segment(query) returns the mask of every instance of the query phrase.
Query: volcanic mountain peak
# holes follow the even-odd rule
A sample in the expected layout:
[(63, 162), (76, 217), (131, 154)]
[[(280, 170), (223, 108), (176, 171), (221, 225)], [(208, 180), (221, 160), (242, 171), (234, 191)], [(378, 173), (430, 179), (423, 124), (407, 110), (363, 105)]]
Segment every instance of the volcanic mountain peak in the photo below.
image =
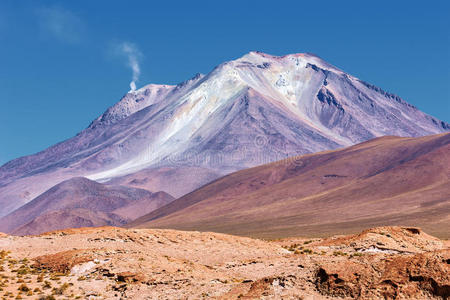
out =
[(100, 124), (105, 125), (112, 125), (147, 107), (158, 103), (162, 101), (165, 101), (169, 98), (179, 96), (179, 93), (184, 91), (204, 77), (203, 74), (198, 73), (192, 78), (177, 85), (155, 84), (149, 84), (135, 91), (130, 91), (123, 96), (121, 100), (109, 108), (98, 118), (92, 122), (89, 128), (97, 126)]
[[(223, 127), (236, 122), (241, 122), (241, 133), (254, 130), (249, 137), (240, 139), (239, 144), (245, 144), (259, 136), (264, 136), (270, 139), (277, 135), (285, 136), (281, 144), (298, 143), (298, 127), (307, 128), (307, 132), (302, 132), (303, 137), (309, 135), (313, 138), (308, 144), (317, 144), (313, 149), (305, 148), (304, 142), (298, 151), (310, 152), (351, 145), (378, 136), (393, 134), (403, 136), (420, 135), (424, 132), (437, 133), (442, 131), (434, 120), (403, 101), (396, 96), (377, 90), (361, 81), (344, 73), (315, 56), (307, 54), (296, 54), (279, 57), (257, 52), (251, 52), (239, 59), (221, 64), (196, 84), (191, 86), (182, 96), (172, 97), (161, 108), (169, 115), (158, 120), (162, 127), (147, 144), (143, 150), (125, 163), (105, 171), (88, 175), (92, 179), (104, 179), (137, 171), (174, 155), (183, 156), (188, 148), (190, 154), (205, 150), (196, 148), (210, 145), (204, 144), (213, 139), (222, 131)], [(273, 118), (274, 113), (289, 118), (291, 125), (284, 121), (286, 127), (280, 129)], [(256, 101), (253, 111), (248, 114), (242, 114), (249, 104)], [(418, 122), (410, 122), (413, 118)]]
[(109, 125), (110, 124), (115, 123), (148, 106), (157, 103), (165, 98), (176, 86), (166, 85), (149, 84), (138, 90), (129, 92), (123, 96), (121, 100), (111, 107), (91, 124), (90, 127), (96, 126), (100, 123)]
[(264, 69), (270, 67), (270, 62), (275, 62), (280, 63), (286, 65), (294, 65), (298, 67), (306, 67), (308, 64), (313, 65), (318, 68), (321, 68), (328, 71), (332, 71), (338, 73), (344, 74), (344, 72), (338, 68), (328, 63), (318, 56), (314, 54), (310, 53), (295, 53), (281, 56), (277, 56), (258, 51), (252, 51), (237, 59), (231, 62), (242, 63), (246, 64), (250, 62), (256, 64), (259, 68)]
[[(175, 168), (174, 173), (181, 169), (195, 167), (205, 174), (214, 174), (208, 180), (216, 179), (218, 175), (296, 155), (333, 149), (351, 145), (384, 135), (408, 136), (420, 136), (443, 132), (449, 129), (449, 125), (423, 113), (399, 98), (349, 75), (312, 54), (293, 54), (279, 57), (257, 52), (250, 52), (242, 57), (222, 64), (206, 75), (197, 75), (191, 79), (176, 86), (158, 85), (149, 85), (126, 95), (83, 131), (73, 138), (51, 147), (37, 154), (17, 159), (0, 167), (0, 217), (24, 204), (55, 184), (72, 177), (81, 176), (102, 182), (148, 169), (153, 169), (148, 173), (161, 174), (159, 168)], [(174, 191), (185, 185), (183, 177), (173, 181)], [(172, 194), (171, 189), (165, 191)], [(156, 180), (164, 181), (162, 177)]]

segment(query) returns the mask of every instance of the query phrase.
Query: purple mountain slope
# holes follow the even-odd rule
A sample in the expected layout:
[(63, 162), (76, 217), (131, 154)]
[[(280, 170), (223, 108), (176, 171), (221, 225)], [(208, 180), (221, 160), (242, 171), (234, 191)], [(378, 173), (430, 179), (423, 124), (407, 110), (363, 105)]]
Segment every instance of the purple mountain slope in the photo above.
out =
[(45, 231), (68, 228), (91, 226), (114, 225), (118, 226), (124, 224), (171, 202), (175, 198), (164, 192), (153, 193), (146, 190), (116, 185), (112, 186), (100, 183), (81, 177), (76, 177), (59, 183), (34, 199), (8, 215), (0, 219), (0, 231), (18, 234), (37, 234)]
[(383, 135), (420, 136), (448, 131), (450, 126), (420, 111), (400, 98), (347, 74), (317, 57), (309, 54), (295, 54), (279, 57), (257, 52), (251, 52), (239, 59), (221, 64), (205, 76), (199, 75), (177, 86), (149, 85), (127, 95), (76, 136), (36, 154), (16, 159), (0, 167), (0, 216), (10, 213), (54, 185), (71, 177), (83, 176), (101, 182), (117, 183), (154, 190), (162, 190), (178, 197), (222, 175), (241, 169), (281, 159), (288, 156), (344, 147)]

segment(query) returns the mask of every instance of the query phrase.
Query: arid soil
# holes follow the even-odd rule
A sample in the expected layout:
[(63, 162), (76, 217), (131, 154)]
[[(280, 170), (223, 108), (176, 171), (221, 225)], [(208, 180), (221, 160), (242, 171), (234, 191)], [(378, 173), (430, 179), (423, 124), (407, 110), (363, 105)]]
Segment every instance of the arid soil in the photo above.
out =
[(23, 237), (0, 235), (0, 295), (5, 299), (164, 299), (370, 299), (446, 299), (450, 294), (450, 256), (449, 243), (426, 234), (417, 228), (395, 227), (381, 227), (367, 230), (357, 235), (315, 239), (293, 238), (271, 241), (267, 241), (223, 234), (151, 229), (126, 229), (111, 227), (62, 230), (39, 235)]

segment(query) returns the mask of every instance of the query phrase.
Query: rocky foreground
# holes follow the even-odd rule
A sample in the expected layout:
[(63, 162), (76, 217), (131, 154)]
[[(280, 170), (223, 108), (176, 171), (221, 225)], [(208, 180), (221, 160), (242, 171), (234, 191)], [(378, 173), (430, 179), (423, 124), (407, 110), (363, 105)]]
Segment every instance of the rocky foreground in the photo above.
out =
[(372, 299), (447, 299), (450, 295), (450, 243), (433, 237), (416, 228), (396, 227), (381, 227), (367, 230), (357, 235), (332, 237), (325, 239), (306, 239), (300, 238), (266, 241), (215, 233), (188, 232), (168, 230), (129, 229), (102, 227), (64, 230), (41, 235), (24, 237), (0, 235), (0, 295), (5, 299), (122, 299), (287, 299), (344, 299), (349, 298)]

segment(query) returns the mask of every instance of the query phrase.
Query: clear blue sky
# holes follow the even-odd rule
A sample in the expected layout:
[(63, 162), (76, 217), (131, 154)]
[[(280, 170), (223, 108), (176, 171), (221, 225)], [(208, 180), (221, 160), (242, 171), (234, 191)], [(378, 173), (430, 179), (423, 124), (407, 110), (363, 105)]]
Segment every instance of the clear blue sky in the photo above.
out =
[(239, 57), (253, 49), (277, 55), (299, 52), (312, 52), (351, 74), (400, 96), (420, 109), (445, 121), (450, 122), (450, 1), (283, 1), (96, 1), (88, 0), (66, 1), (29, 1), (1, 0), (0, 8), (0, 164), (14, 158), (39, 151), (55, 143), (75, 135), (128, 91), (131, 74), (124, 55), (118, 54), (118, 47), (125, 42), (132, 43), (141, 52), (140, 59), (141, 74), (138, 87), (148, 83), (160, 83), (175, 84), (191, 77), (197, 72), (206, 73), (219, 63)]

